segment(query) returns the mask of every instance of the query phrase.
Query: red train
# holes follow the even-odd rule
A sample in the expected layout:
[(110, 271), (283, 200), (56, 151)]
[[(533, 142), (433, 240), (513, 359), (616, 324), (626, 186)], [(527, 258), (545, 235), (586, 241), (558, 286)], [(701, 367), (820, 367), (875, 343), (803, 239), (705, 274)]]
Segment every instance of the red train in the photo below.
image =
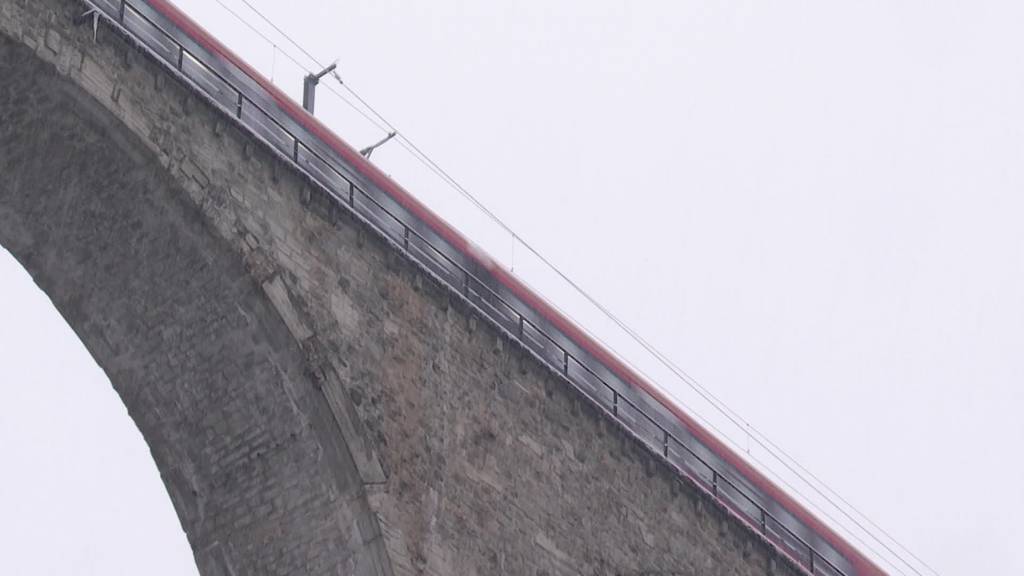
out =
[(157, 58), (323, 186), (330, 195), (368, 222), (415, 261), (460, 294), (630, 430), (649, 447), (725, 505), (733, 513), (810, 574), (829, 576), (887, 576), (885, 572), (693, 419), (657, 387), (648, 382), (410, 194), (167, 0), (87, 0), (114, 26), (136, 40)]

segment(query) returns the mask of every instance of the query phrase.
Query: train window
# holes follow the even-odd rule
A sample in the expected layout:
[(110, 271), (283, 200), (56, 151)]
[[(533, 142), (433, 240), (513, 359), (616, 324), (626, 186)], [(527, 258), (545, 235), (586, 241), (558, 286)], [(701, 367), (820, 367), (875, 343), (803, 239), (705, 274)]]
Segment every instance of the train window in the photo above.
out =
[(458, 268), (433, 246), (416, 234), (410, 234), (409, 241), (409, 251), (415, 259), (449, 285), (456, 286), (462, 284), (463, 272)]
[(94, 4), (99, 8), (109, 15), (116, 17), (119, 11), (120, 0), (93, 0)]
[(765, 533), (771, 541), (782, 548), (791, 556), (799, 561), (802, 565), (809, 566), (810, 560), (810, 550), (808, 545), (795, 535), (791, 529), (784, 525), (775, 517), (769, 516), (766, 520)]
[(238, 116), (239, 94), (234, 88), (222, 79), (208, 67), (190, 54), (186, 53), (183, 57), (181, 65), (181, 71), (212, 99), (236, 116)]
[(400, 245), (404, 245), (405, 235), (405, 226), (397, 217), (383, 207), (373, 198), (365, 194), (356, 192), (354, 199), (354, 205), (357, 212), (366, 219), (385, 235)]
[(761, 521), (761, 507), (759, 506), (730, 480), (724, 477), (719, 479), (718, 486), (718, 493), (731, 509), (750, 520), (755, 526), (759, 526)]
[(614, 393), (611, 388), (581, 362), (575, 358), (571, 357), (568, 364), (568, 376), (570, 380), (575, 386), (600, 405), (610, 412), (613, 408), (614, 400)]
[(635, 435), (659, 454), (663, 452), (664, 432), (636, 406), (622, 397), (618, 405), (617, 415)]
[(123, 24), (128, 30), (137, 35), (147, 47), (169, 62), (177, 63), (179, 52), (178, 44), (161, 28), (154, 24), (134, 8), (129, 7), (125, 9)]
[(272, 146), (287, 156), (292, 157), (295, 141), (291, 136), (264, 112), (248, 101), (244, 101), (242, 108), (242, 121)]
[(526, 319), (523, 323), (523, 342), (533, 351), (550, 364), (558, 366), (563, 362), (564, 356), (562, 350), (553, 342), (530, 321)]
[(668, 460), (693, 479), (698, 482), (703, 484), (709, 491), (713, 489), (714, 475), (713, 469), (704, 461), (703, 461), (678, 439), (674, 437), (670, 437), (668, 445)]
[(519, 316), (510, 306), (488, 288), (479, 282), (471, 282), (469, 292), (470, 300), (482, 309), (490, 317), (506, 330), (513, 334), (518, 334)]
[(335, 171), (324, 161), (318, 156), (311, 152), (304, 146), (299, 147), (298, 161), (299, 165), (318, 182), (326, 188), (333, 191), (336, 195), (348, 190), (348, 182), (339, 174)]
[(817, 576), (852, 576), (841, 571), (833, 565), (822, 560), (816, 560), (814, 574)]

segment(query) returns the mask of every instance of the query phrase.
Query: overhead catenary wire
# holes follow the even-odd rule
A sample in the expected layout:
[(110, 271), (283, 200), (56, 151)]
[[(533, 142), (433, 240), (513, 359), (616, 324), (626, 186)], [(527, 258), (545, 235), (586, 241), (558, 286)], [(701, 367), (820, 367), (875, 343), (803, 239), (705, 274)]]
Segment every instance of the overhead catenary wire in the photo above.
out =
[[(253, 25), (222, 0), (213, 0), (237, 20), (272, 46), (290, 61), (307, 74), (313, 73), (312, 69), (301, 62), (290, 53), (278, 47), (275, 41)], [(354, 104), (346, 97), (327, 85), (328, 90), (358, 113), (365, 119), (379, 129), (385, 132), (389, 131), (380, 122), (359, 107)], [(299, 46), (299, 49), (319, 67), (323, 68), (322, 64), (311, 56)], [(298, 47), (296, 43), (271, 23), (274, 28), (292, 44)], [(270, 23), (270, 21), (260, 14), (260, 18)], [(256, 11), (249, 3), (245, 2), (252, 10)], [(363, 100), (353, 93), (361, 102)]]
[[(599, 302), (520, 236), (410, 140), (336, 74), (335, 78), (348, 93), (377, 118), (372, 118), (352, 104), (345, 96), (328, 86), (329, 91), (344, 101), (380, 130), (398, 133), (396, 140), (417, 159), (456, 190), (550, 269), (638, 343), (713, 406), (724, 413), (733, 424), (756, 434), (755, 442), (841, 512), (861, 529), (899, 559), (898, 554), (853, 518), (817, 486), (803, 477), (803, 473), (809, 475), (826, 490), (867, 521), (920, 563), (936, 574), (935, 570), (929, 566), (847, 501), (768, 438), (707, 389), (681, 369), (671, 360)], [(320, 61), (247, 0), (239, 0), (244, 4), (285, 39), (318, 66), (323, 66)], [(780, 458), (776, 451), (792, 462), (794, 467)], [(261, 33), (257, 31), (267, 42), (274, 42)], [(294, 57), (288, 57), (294, 62), (298, 63)], [(917, 574), (921, 573), (908, 564)], [(795, 471), (794, 466), (804, 473)], [(678, 402), (678, 397), (670, 394)], [(255, 29), (247, 22), (248, 27)]]
[[(346, 97), (328, 84), (326, 88), (374, 126), (384, 132), (396, 134), (395, 141), (411, 155), (466, 199), (581, 296), (634, 340), (665, 367), (737, 427), (746, 431), (758, 445), (862, 531), (915, 573), (922, 576), (922, 573), (849, 513), (852, 511), (916, 561), (937, 576), (938, 572), (921, 559), (800, 463), (674, 362), (585, 290), (532, 245), (526, 241), (375, 109), (343, 80), (338, 73), (332, 75), (350, 97)], [(322, 68), (323, 64), (248, 0), (239, 0), (276, 32), (317, 66)], [(250, 29), (277, 49), (277, 43), (220, 0), (214, 0), (221, 6)], [(801, 492), (789, 482), (782, 478), (756, 456), (750, 456), (797, 494)], [(291, 54), (281, 49), (282, 54), (308, 74), (312, 71)], [(720, 429), (698, 414), (699, 418), (738, 447), (737, 443)], [(661, 390), (676, 401), (685, 404), (674, 394), (667, 390)], [(832, 515), (814, 505), (835, 523), (842, 526)], [(862, 544), (874, 549), (855, 535)], [(358, 107), (350, 98), (358, 102)]]
[[(746, 450), (751, 460), (759, 464), (766, 473), (787, 487), (802, 499), (804, 504), (821, 513), (867, 549), (881, 559), (902, 576), (907, 574), (887, 557), (881, 554), (875, 546), (866, 541), (859, 535), (845, 526), (820, 504), (808, 498), (788, 480), (777, 471), (755, 455)], [(743, 450), (739, 443), (712, 421), (695, 410), (691, 415), (711, 431), (716, 433), (734, 447)], [(641, 377), (650, 382), (656, 381), (647, 372), (630, 361), (623, 359), (625, 363)], [(611, 348), (607, 342), (599, 336), (593, 334), (588, 331), (588, 335), (604, 347)], [(681, 405), (686, 405), (675, 394), (667, 390), (661, 390)], [(845, 515), (844, 511), (830, 500), (826, 500), (835, 508)], [(861, 527), (862, 531), (873, 539), (878, 540), (871, 533)], [(923, 576), (911, 565), (906, 565), (919, 576)], [(563, 311), (559, 310), (571, 320), (577, 322), (574, 318)], [(769, 454), (778, 459), (771, 451), (766, 449)], [(806, 483), (806, 479), (797, 476)]]
[[(795, 486), (788, 480), (776, 473), (772, 475), (789, 490), (799, 492)], [(862, 545), (877, 553), (871, 544), (867, 542), (858, 534), (852, 532), (849, 534)], [(837, 522), (836, 518), (829, 512), (817, 506), (815, 508), (833, 522)], [(890, 563), (890, 567), (902, 576), (906, 576), (906, 572), (897, 565)], [(763, 467), (768, 465), (752, 454), (751, 458)], [(921, 574), (913, 566), (907, 565), (911, 570), (917, 574)]]

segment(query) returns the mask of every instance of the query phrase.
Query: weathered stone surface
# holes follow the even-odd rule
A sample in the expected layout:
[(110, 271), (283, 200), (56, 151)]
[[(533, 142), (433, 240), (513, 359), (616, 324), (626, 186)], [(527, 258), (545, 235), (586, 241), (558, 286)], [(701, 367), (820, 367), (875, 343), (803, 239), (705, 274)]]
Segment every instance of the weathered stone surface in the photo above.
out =
[(285, 574), (767, 575), (797, 573), (754, 534), (688, 484), (552, 373), (346, 213), (331, 208), (324, 194), (108, 27), (94, 44), (90, 29), (70, 24), (81, 6), (69, 0), (0, 0), (0, 242), (18, 258), (56, 305), (109, 376), (149, 444), (204, 575)]

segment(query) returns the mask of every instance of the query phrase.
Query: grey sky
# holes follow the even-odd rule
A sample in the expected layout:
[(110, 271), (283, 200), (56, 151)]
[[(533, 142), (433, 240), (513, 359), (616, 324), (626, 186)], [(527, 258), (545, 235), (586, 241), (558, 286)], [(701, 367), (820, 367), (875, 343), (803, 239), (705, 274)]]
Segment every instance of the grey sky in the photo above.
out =
[[(1013, 2), (521, 2), (251, 1), (325, 62), (338, 58), (343, 79), (527, 239), (727, 403), (944, 574), (1024, 574), (1024, 489), (1021, 351), (1024, 347), (1024, 108), (1024, 8)], [(43, 505), (72, 506), (88, 519), (66, 539), (103, 533), (88, 516), (119, 508), (145, 477), (154, 488), (132, 509), (140, 518), (99, 523), (136, 534), (143, 525), (179, 559), (185, 543), (141, 439), (80, 345), (12, 263), (0, 266), (0, 356), (12, 380), (0, 389), (0, 445), (17, 447), (19, 469), (40, 472), (0, 480), (0, 509), (24, 514), (24, 529), (0, 528), (24, 550), (51, 550), (57, 512), (39, 513)], [(390, 144), (374, 153), (373, 160), (557, 302), (570, 297), (544, 277), (528, 254)], [(297, 96), (300, 71), (210, 0), (178, 0), (179, 6)], [(373, 142), (382, 134), (322, 89), (318, 114), (356, 147)], [(120, 532), (81, 543), (83, 554), (119, 559)], [(87, 472), (108, 480), (80, 481), (86, 447), (105, 465)], [(237, 0), (222, 0), (257, 25), (261, 22)], [(36, 555), (22, 573), (70, 573), (42, 568)], [(107, 435), (84, 447), (82, 429)], [(604, 326), (581, 308), (576, 315), (599, 330)], [(39, 341), (22, 335), (49, 326)], [(180, 560), (165, 573), (181, 574)]]

